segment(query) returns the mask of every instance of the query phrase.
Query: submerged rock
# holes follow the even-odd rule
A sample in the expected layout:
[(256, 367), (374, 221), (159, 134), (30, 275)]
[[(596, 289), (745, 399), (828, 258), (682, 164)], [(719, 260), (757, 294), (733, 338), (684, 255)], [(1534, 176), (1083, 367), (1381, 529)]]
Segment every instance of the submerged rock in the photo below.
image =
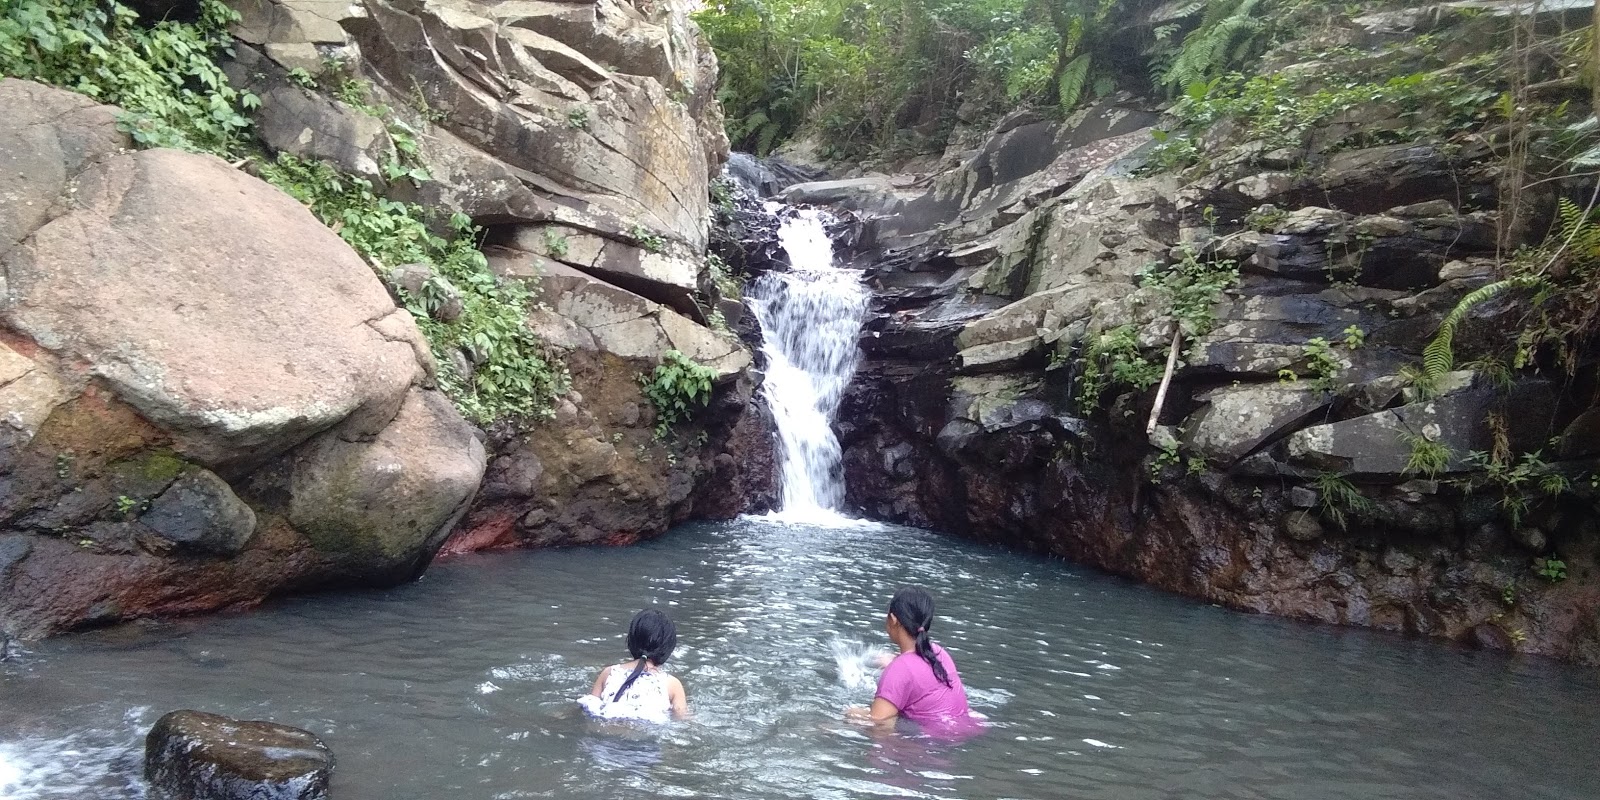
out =
[(145, 776), (154, 800), (325, 800), (335, 763), (333, 754), (319, 738), (305, 730), (266, 721), (241, 721), (215, 714), (189, 710), (169, 712), (158, 721), (146, 738)]

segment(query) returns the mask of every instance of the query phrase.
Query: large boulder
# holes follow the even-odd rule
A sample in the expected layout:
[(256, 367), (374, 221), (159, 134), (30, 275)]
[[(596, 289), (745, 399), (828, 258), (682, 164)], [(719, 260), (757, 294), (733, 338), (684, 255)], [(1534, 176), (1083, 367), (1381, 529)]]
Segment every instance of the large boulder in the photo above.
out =
[(230, 555), (241, 550), (255, 530), (257, 521), (253, 510), (236, 496), (226, 482), (208, 470), (196, 469), (174, 481), (164, 492), (151, 502), (148, 511), (141, 515), (140, 522), (173, 543), (197, 552)]
[(370, 441), (353, 440), (329, 432), (294, 454), (289, 465), (287, 519), (319, 550), (339, 562), (343, 571), (362, 578), (391, 581), (417, 574), (466, 510), (485, 471), (485, 449), (444, 397), (433, 391), (413, 390), (395, 420)]
[(284, 588), (342, 581), (384, 582), (405, 579), (426, 563), (475, 491), (485, 456), (470, 427), (434, 388), (429, 347), (408, 312), (397, 308), (370, 267), (299, 202), (217, 158), (170, 150), (131, 151), (116, 127), (117, 112), (67, 92), (13, 80), (0, 80), (0, 189), (0, 522), (0, 629), (23, 637), (150, 614), (187, 613), (252, 603)]
[(154, 800), (326, 800), (335, 763), (333, 754), (319, 738), (308, 731), (267, 721), (241, 721), (210, 713), (186, 710), (170, 712), (159, 719), (147, 736), (144, 773)]
[(683, 314), (696, 314), (700, 258), (660, 251), (653, 240), (623, 241), (594, 234), (577, 227), (557, 224), (515, 226), (507, 238), (508, 246), (573, 267), (602, 280), (669, 306)]
[[(693, 307), (708, 230), (708, 183), (728, 155), (720, 108), (715, 101), (716, 59), (682, 2), (634, 4), (611, 0), (564, 3), (426, 2), (374, 0), (333, 8), (321, 0), (232, 0), (245, 17), (235, 31), (246, 43), (227, 67), (230, 80), (262, 97), (257, 129), (269, 149), (324, 160), (375, 181), (386, 196), (466, 214), (480, 223), (546, 223), (562, 226), (562, 235), (599, 239), (598, 257), (568, 262), (688, 314)], [(395, 159), (426, 171), (428, 180), (383, 182), (382, 166)]]
[(342, 421), (373, 435), (393, 418), (408, 388), (427, 377), (415, 354), (427, 348), (410, 319), (385, 320), (400, 313), (364, 262), (296, 200), (214, 157), (154, 149), (110, 159), (87, 169), (68, 189), (74, 203), (0, 260), (9, 280), (0, 321), (63, 359), (80, 362), (124, 401), (171, 434), (180, 453), (208, 466), (259, 463)]
[(1350, 419), (1303, 428), (1287, 438), (1288, 454), (1292, 463), (1321, 470), (1394, 478), (1408, 474), (1413, 454), (1423, 441), (1443, 448), (1446, 459), (1442, 472), (1458, 472), (1470, 467), (1469, 454), (1494, 450), (1491, 414), (1500, 417), (1512, 452), (1532, 452), (1543, 446), (1554, 407), (1552, 387), (1546, 381), (1528, 381), (1503, 394), (1491, 386), (1469, 386), (1436, 399), (1422, 400)]

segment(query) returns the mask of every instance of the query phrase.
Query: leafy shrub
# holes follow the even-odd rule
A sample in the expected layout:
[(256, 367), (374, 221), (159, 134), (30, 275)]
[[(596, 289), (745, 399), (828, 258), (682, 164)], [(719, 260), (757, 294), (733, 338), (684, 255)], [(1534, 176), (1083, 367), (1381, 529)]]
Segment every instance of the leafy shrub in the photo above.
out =
[(1132, 325), (1122, 325), (1103, 332), (1092, 340), (1085, 353), (1077, 401), (1080, 409), (1086, 413), (1097, 407), (1101, 393), (1114, 386), (1125, 385), (1141, 391), (1160, 381), (1164, 366), (1143, 357), (1139, 348), (1137, 331)]
[(1225, 291), (1235, 285), (1239, 278), (1237, 263), (1231, 260), (1218, 260), (1202, 261), (1193, 248), (1185, 248), (1183, 259), (1165, 270), (1147, 272), (1141, 280), (1141, 288), (1156, 290), (1170, 304), (1170, 314), (1177, 319), (1186, 335), (1199, 336), (1209, 332), (1215, 323), (1215, 307)]
[(193, 23), (162, 21), (148, 27), (140, 25), (136, 11), (114, 0), (8, 0), (0, 6), (0, 75), (58, 85), (124, 109), (118, 124), (143, 145), (171, 147), (229, 155), (243, 147), (250, 124), (244, 112), (259, 105), (259, 98), (233, 89), (213, 58), (229, 49), (231, 40), (226, 27), (240, 17), (220, 0), (200, 0), (200, 19)]
[(1407, 463), (1402, 471), (1406, 474), (1421, 474), (1431, 478), (1440, 474), (1448, 467), (1451, 456), (1449, 448), (1443, 444), (1418, 434), (1403, 433), (1402, 438), (1410, 447)]
[(655, 409), (657, 421), (655, 431), (657, 438), (665, 438), (671, 427), (690, 418), (696, 410), (709, 404), (716, 374), (714, 369), (697, 363), (678, 350), (669, 350), (664, 354), (662, 362), (648, 375), (640, 375), (639, 380), (645, 395)]
[(1535, 573), (1552, 583), (1559, 583), (1567, 578), (1567, 567), (1564, 561), (1553, 557), (1535, 559), (1534, 566)]
[[(302, 202), (378, 269), (412, 263), (429, 264), (437, 279), (447, 281), (460, 295), (464, 310), (455, 321), (446, 323), (432, 318), (427, 297), (405, 297), (406, 305), (431, 346), (438, 364), (440, 385), (467, 418), (482, 424), (504, 419), (525, 419), (549, 416), (551, 399), (565, 391), (568, 379), (563, 367), (544, 358), (540, 342), (527, 328), (526, 315), (531, 296), (520, 280), (498, 280), (475, 245), (475, 230), (467, 217), (457, 214), (450, 220), (456, 234), (448, 240), (429, 231), (426, 212), (420, 207), (380, 197), (366, 180), (343, 175), (326, 163), (301, 160), (281, 153), (277, 161), (262, 168), (262, 176)], [(475, 366), (470, 377), (460, 373), (452, 355), (463, 352)]]

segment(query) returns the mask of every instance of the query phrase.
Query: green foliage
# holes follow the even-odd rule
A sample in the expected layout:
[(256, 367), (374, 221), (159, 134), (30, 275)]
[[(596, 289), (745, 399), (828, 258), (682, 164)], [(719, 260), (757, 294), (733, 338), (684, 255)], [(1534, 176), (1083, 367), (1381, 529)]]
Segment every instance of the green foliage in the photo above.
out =
[(115, 506), (117, 513), (126, 516), (138, 509), (141, 504), (139, 500), (130, 497), (126, 495), (119, 495), (115, 500)]
[[(403, 264), (427, 263), (434, 274), (419, 296), (404, 296), (405, 304), (432, 347), (438, 365), (440, 385), (469, 419), (482, 424), (504, 419), (523, 420), (549, 415), (551, 399), (566, 390), (567, 376), (561, 365), (549, 363), (525, 322), (530, 296), (521, 281), (497, 279), (475, 246), (475, 230), (467, 217), (455, 214), (450, 221), (456, 235), (448, 239), (430, 232), (423, 208), (379, 197), (367, 181), (343, 175), (325, 163), (303, 161), (282, 153), (276, 162), (262, 166), (262, 177), (300, 200), (378, 270)], [(463, 311), (454, 322), (436, 321), (432, 313), (451, 291), (462, 299)], [(474, 367), (470, 376), (462, 374), (453, 355), (461, 352)]]
[(1289, 212), (1270, 204), (1265, 204), (1253, 210), (1246, 216), (1245, 223), (1247, 228), (1262, 232), (1272, 232), (1289, 217)]
[(331, 94), (338, 100), (356, 109), (374, 116), (382, 116), (376, 112), (378, 107), (371, 104), (370, 98), (372, 89), (370, 82), (354, 76), (345, 74), (331, 88)]
[(1143, 357), (1139, 349), (1137, 329), (1130, 325), (1123, 325), (1103, 332), (1092, 339), (1085, 353), (1077, 401), (1081, 411), (1087, 413), (1098, 407), (1100, 395), (1112, 386), (1126, 385), (1142, 391), (1160, 381), (1164, 366)]
[(1336, 473), (1324, 472), (1315, 477), (1314, 484), (1319, 496), (1320, 507), (1322, 514), (1342, 529), (1347, 529), (1347, 513), (1370, 514), (1374, 508), (1372, 501), (1364, 496), (1350, 481)]
[(736, 211), (734, 188), (730, 179), (724, 176), (719, 176), (711, 181), (708, 188), (710, 198), (713, 206), (720, 213), (730, 215)]
[(1400, 435), (1410, 448), (1407, 463), (1402, 471), (1406, 474), (1421, 474), (1430, 478), (1435, 477), (1447, 469), (1451, 456), (1449, 448), (1442, 444), (1423, 435), (1404, 432)]
[(720, 308), (713, 308), (706, 316), (707, 326), (714, 331), (721, 334), (732, 334), (733, 332)]
[[(1194, 7), (1203, 8), (1205, 12), (1199, 25), (1187, 34), (1175, 50), (1159, 48), (1153, 65), (1158, 83), (1163, 84), (1173, 93), (1213, 78), (1228, 68), (1239, 64), (1254, 53), (1261, 41), (1260, 35), (1266, 27), (1265, 20), (1259, 15), (1260, 0), (1210, 0), (1192, 3)], [(1158, 28), (1156, 32), (1158, 43), (1165, 44), (1173, 31)]]
[(399, 118), (391, 116), (391, 110), (385, 106), (367, 109), (381, 118), (386, 117), (386, 131), (394, 150), (394, 158), (387, 159), (382, 168), (386, 180), (392, 182), (402, 179), (410, 180), (416, 186), (433, 179), (420, 162), (420, 147), (418, 143), (416, 130)]
[[(1186, 247), (1182, 261), (1165, 268), (1157, 266), (1145, 271), (1139, 286), (1165, 305), (1165, 311), (1177, 323), (1179, 335), (1191, 337), (1203, 335), (1215, 325), (1215, 307), (1225, 291), (1238, 282), (1238, 265), (1230, 260), (1203, 260), (1195, 250)], [(1112, 386), (1125, 385), (1141, 391), (1160, 381), (1165, 364), (1144, 358), (1138, 346), (1138, 331), (1133, 325), (1123, 325), (1105, 331), (1092, 339), (1085, 351), (1077, 401), (1080, 409), (1088, 413), (1098, 406), (1100, 395)]]
[(633, 224), (628, 231), (628, 235), (637, 241), (638, 245), (649, 253), (656, 254), (664, 253), (666, 246), (666, 239), (640, 224)]
[(543, 238), (548, 254), (557, 259), (564, 259), (569, 254), (569, 240), (567, 236), (561, 234), (553, 228), (546, 228), (543, 232)]
[(1183, 463), (1177, 440), (1171, 440), (1158, 447), (1149, 468), (1151, 483), (1158, 484), (1162, 483), (1162, 474), (1170, 467), (1177, 467)]
[[(1551, 360), (1569, 375), (1575, 374), (1582, 363), (1586, 345), (1600, 329), (1600, 305), (1594, 301), (1600, 294), (1600, 219), (1600, 209), (1584, 208), (1562, 197), (1558, 202), (1556, 222), (1540, 246), (1519, 251), (1505, 265), (1507, 287), (1533, 291), (1521, 323), (1511, 367), (1515, 370), (1535, 364), (1542, 349), (1555, 357)], [(1444, 339), (1443, 347), (1449, 345), (1444, 324), (1436, 341)], [(1460, 302), (1465, 306), (1472, 294)]]
[(1343, 330), (1343, 334), (1342, 343), (1347, 350), (1354, 351), (1362, 348), (1365, 344), (1366, 332), (1358, 326), (1352, 325)]
[[(1167, 133), (1155, 156), (1156, 165), (1169, 170), (1188, 166), (1200, 158), (1194, 139), (1225, 120), (1236, 122), (1240, 140), (1259, 140), (1271, 148), (1301, 149), (1313, 132), (1326, 133), (1337, 117), (1360, 108), (1367, 119), (1390, 120), (1392, 124), (1355, 126), (1343, 140), (1323, 143), (1322, 149), (1329, 152), (1348, 147), (1413, 141), (1419, 138), (1470, 129), (1492, 117), (1492, 101), (1499, 95), (1478, 76), (1452, 72), (1418, 72), (1370, 82), (1358, 78), (1303, 71), (1298, 73), (1277, 72), (1250, 77), (1234, 73), (1184, 85), (1184, 95), (1170, 110), (1179, 122), (1176, 130)], [(1192, 155), (1187, 159), (1178, 157), (1182, 152)]]
[(1564, 561), (1553, 557), (1538, 558), (1534, 559), (1534, 570), (1536, 574), (1552, 583), (1559, 583), (1567, 578), (1567, 567)]
[(739, 279), (733, 274), (732, 269), (723, 258), (714, 253), (707, 253), (705, 260), (706, 266), (717, 292), (721, 297), (737, 300), (742, 297), (742, 285)]
[(966, 119), (997, 116), (1024, 104), (1069, 111), (1090, 96), (1108, 94), (1115, 88), (1108, 34), (1119, 22), (1117, 12), (1128, 13), (1119, 0), (902, 0), (890, 3), (861, 3), (850, 0), (712, 0), (694, 16), (718, 54), (721, 69), (718, 96), (726, 110), (728, 134), (735, 147), (764, 154), (808, 124), (816, 127), (834, 156), (895, 148), (937, 150), (956, 121), (958, 107)]
[(1141, 279), (1141, 288), (1154, 290), (1169, 303), (1171, 315), (1178, 320), (1184, 334), (1190, 336), (1205, 335), (1215, 324), (1215, 307), (1226, 290), (1237, 284), (1240, 275), (1236, 261), (1222, 259), (1203, 261), (1193, 248), (1185, 248), (1182, 260), (1165, 270), (1147, 271)]
[(1344, 365), (1335, 354), (1332, 344), (1324, 337), (1314, 337), (1301, 347), (1303, 357), (1307, 360), (1307, 367), (1313, 378), (1313, 386), (1323, 391), (1331, 391), (1336, 388), (1338, 375), (1342, 372)]
[(1437, 332), (1424, 348), (1422, 374), (1429, 381), (1436, 381), (1454, 368), (1453, 340), (1455, 330), (1467, 316), (1474, 307), (1508, 290), (1534, 288), (1543, 282), (1534, 276), (1515, 276), (1510, 278), (1488, 284), (1464, 296), (1442, 321)]
[(171, 147), (230, 155), (241, 149), (251, 125), (244, 113), (260, 104), (258, 97), (234, 90), (213, 58), (231, 46), (227, 26), (239, 16), (220, 0), (200, 0), (200, 19), (193, 23), (161, 21), (147, 27), (140, 24), (136, 11), (113, 0), (8, 0), (0, 5), (0, 75), (55, 84), (124, 109), (118, 124), (142, 145)]
[(655, 438), (664, 439), (672, 426), (690, 418), (696, 409), (709, 405), (717, 371), (697, 363), (679, 351), (671, 349), (664, 354), (662, 362), (648, 375), (640, 375), (639, 380), (646, 398), (650, 401), (656, 413)]
[(574, 128), (587, 129), (590, 119), (590, 109), (586, 106), (577, 106), (569, 111), (567, 115), (567, 119), (570, 126)]
[(1541, 493), (1552, 496), (1571, 490), (1570, 481), (1564, 476), (1554, 472), (1542, 458), (1542, 451), (1525, 452), (1520, 459), (1514, 460), (1508, 455), (1501, 457), (1482, 451), (1472, 451), (1467, 456), (1467, 462), (1479, 472), (1465, 481), (1466, 489), (1488, 487), (1496, 489), (1500, 495), (1498, 503), (1513, 528), (1519, 527), (1534, 498)]
[(441, 110), (433, 108), (428, 100), (425, 92), (420, 84), (413, 77), (412, 82), (412, 88), (409, 98), (409, 103), (414, 111), (423, 119), (430, 123), (441, 124), (447, 119), (447, 115)]

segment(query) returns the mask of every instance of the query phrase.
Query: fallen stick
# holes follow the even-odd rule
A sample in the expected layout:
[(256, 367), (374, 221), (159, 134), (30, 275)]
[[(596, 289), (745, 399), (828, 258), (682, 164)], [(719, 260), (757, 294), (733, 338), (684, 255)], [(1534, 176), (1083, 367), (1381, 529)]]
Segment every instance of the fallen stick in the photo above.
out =
[(1155, 431), (1159, 417), (1174, 371), (1182, 335), (1181, 323), (1175, 325), (1164, 372), (1146, 428), (1147, 437)]

